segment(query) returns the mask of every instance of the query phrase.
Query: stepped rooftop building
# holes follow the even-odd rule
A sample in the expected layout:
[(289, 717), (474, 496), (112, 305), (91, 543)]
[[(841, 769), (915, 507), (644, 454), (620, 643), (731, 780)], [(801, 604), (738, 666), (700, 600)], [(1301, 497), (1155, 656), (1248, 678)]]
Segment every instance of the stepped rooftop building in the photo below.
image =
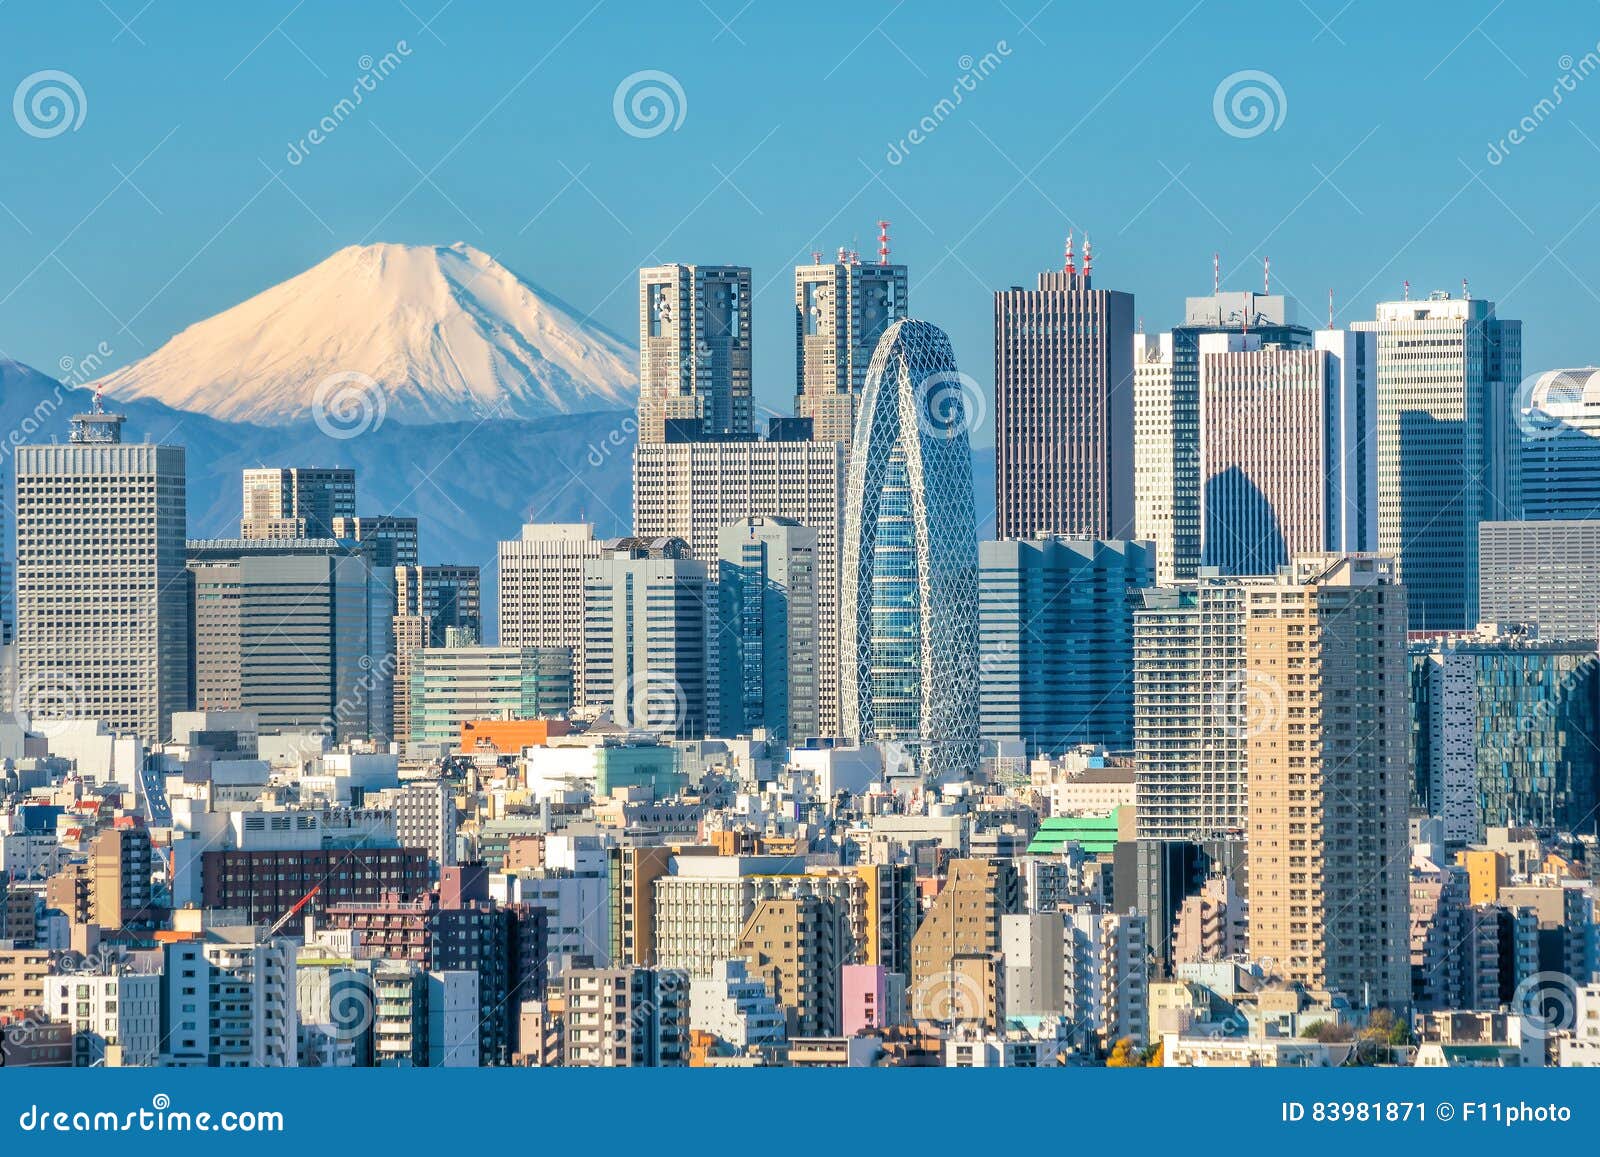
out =
[(859, 741), (902, 740), (918, 748), (922, 772), (944, 780), (970, 775), (978, 765), (978, 558), (964, 387), (946, 334), (926, 322), (905, 319), (890, 326), (880, 341), (867, 376), (854, 435), (847, 483), (841, 600), (842, 711), (844, 732)]

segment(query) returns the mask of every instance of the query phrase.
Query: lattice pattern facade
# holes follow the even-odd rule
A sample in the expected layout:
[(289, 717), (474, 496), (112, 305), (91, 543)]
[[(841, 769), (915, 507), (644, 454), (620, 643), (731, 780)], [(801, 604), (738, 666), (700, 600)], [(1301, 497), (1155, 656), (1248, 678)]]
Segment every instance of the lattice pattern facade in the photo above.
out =
[(906, 319), (886, 329), (870, 366), (854, 436), (847, 486), (841, 605), (843, 731), (857, 740), (908, 740), (919, 746), (922, 771), (941, 780), (971, 775), (978, 763), (978, 558), (965, 392), (970, 382), (959, 374), (946, 334), (928, 323)]

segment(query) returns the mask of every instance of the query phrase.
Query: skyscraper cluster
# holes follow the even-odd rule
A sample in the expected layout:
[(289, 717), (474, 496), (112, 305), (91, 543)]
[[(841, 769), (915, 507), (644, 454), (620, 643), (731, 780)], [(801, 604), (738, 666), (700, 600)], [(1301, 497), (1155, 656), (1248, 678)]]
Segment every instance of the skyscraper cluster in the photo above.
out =
[[(908, 267), (890, 263), (886, 222), (875, 264), (846, 249), (794, 268), (794, 409), (757, 428), (752, 269), (728, 263), (663, 264), (639, 270), (640, 387), (630, 526), (531, 521), (499, 544), (491, 598), (474, 563), (430, 563), (416, 517), (363, 513), (355, 470), (307, 463), (244, 470), (238, 537), (187, 540), (184, 449), (129, 442), (98, 400), (63, 444), (18, 449), (13, 714), (0, 727), (0, 1008), (28, 1008), (34, 1038), (103, 1064), (976, 1066), (1449, 1064), (1466, 1041), (1494, 1064), (1594, 1063), (1582, 1020), (1550, 1022), (1553, 976), (1570, 981), (1573, 1008), (1600, 1008), (1591, 857), (1600, 802), (1600, 522), (1587, 509), (1600, 426), (1588, 370), (1521, 381), (1520, 325), (1466, 294), (1380, 303), (1374, 321), (1312, 330), (1270, 291), (1192, 296), (1169, 331), (1145, 333), (1132, 293), (1096, 287), (1088, 240), (1027, 287), (994, 293), (993, 404), (939, 327), (910, 314)], [(994, 438), (995, 537), (981, 541), (972, 442)], [(58, 997), (63, 945), (110, 953), (75, 999)]]

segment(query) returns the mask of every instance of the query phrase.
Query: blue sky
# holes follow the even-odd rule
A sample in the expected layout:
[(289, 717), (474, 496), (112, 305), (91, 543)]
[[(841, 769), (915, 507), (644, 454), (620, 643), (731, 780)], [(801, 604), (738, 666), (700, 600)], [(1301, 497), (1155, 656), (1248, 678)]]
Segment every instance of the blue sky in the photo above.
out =
[[(1213, 250), (1221, 252), (1225, 288), (1258, 288), (1269, 255), (1275, 284), (1302, 301), (1301, 319), (1320, 324), (1332, 287), (1342, 321), (1371, 316), (1375, 300), (1439, 287), (1499, 299), (1503, 316), (1524, 318), (1527, 369), (1598, 361), (1600, 74), (1573, 80), (1600, 39), (1600, 4), (1540, 4), (1537, 21), (1496, 0), (1430, 5), (1331, 0), (1080, 5), (1057, 0), (867, 2), (706, 0), (496, 4), (435, 0), (200, 5), (169, 0), (12, 1), (0, 6), (1, 97), (38, 70), (63, 70), (79, 83), (86, 108), (79, 127), (45, 139), (0, 116), (0, 351), (50, 372), (106, 342), (110, 367), (145, 355), (178, 330), (359, 241), (471, 242), (631, 341), (636, 266), (664, 260), (747, 263), (755, 271), (757, 396), (786, 408), (794, 383), (790, 266), (814, 249), (875, 248), (875, 221), (892, 219), (894, 256), (911, 266), (913, 312), (948, 329), (964, 367), (986, 385), (992, 377), (992, 292), (1055, 265), (1069, 224), (1094, 238), (1098, 285), (1132, 290), (1149, 330), (1173, 323), (1185, 295), (1209, 290)], [(643, 69), (669, 73), (683, 93), (681, 124), (651, 137), (624, 132), (612, 110), (620, 81)], [(1225, 131), (1213, 111), (1219, 83), (1245, 69), (1270, 74), (1282, 122), (1254, 136)], [(297, 165), (286, 154), (358, 83), (366, 62), (394, 51), (400, 63)], [(925, 116), (937, 124), (920, 144), (902, 145)], [(936, 110), (968, 76), (959, 107)], [(1560, 106), (1535, 109), (1561, 87)]]

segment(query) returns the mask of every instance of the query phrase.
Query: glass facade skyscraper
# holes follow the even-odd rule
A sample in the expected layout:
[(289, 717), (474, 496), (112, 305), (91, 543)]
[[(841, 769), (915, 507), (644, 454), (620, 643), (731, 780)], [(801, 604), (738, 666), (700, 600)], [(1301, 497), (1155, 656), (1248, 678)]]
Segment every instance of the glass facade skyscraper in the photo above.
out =
[(1093, 743), (1125, 750), (1133, 745), (1133, 616), (1142, 589), (1154, 584), (1154, 544), (1075, 537), (1041, 536), (1031, 539), (985, 542), (980, 545), (980, 675), (981, 731), (984, 740), (1024, 739), (1031, 754), (1060, 754), (1074, 744)]
[(1352, 329), (1377, 333), (1378, 540), (1380, 553), (1397, 557), (1408, 593), (1412, 630), (1461, 630), (1480, 622), (1478, 599), (1479, 527), (1481, 522), (1514, 518), (1521, 511), (1521, 441), (1515, 397), (1521, 375), (1521, 322), (1498, 318), (1493, 302), (1436, 292), (1427, 299), (1378, 303), (1376, 321), (1355, 323)]
[(1600, 661), (1591, 642), (1542, 641), (1517, 631), (1486, 627), (1475, 632), (1414, 643), (1411, 648), (1412, 727), (1415, 776), (1414, 802), (1445, 821), (1447, 840), (1479, 841), (1490, 826), (1521, 826), (1583, 832), (1595, 830), (1600, 754), (1592, 739), (1600, 730)]
[(917, 747), (923, 772), (941, 780), (970, 776), (978, 764), (977, 546), (965, 388), (945, 333), (928, 323), (906, 319), (887, 328), (872, 359), (855, 428), (847, 486), (841, 605), (843, 728), (856, 741), (905, 740)]

